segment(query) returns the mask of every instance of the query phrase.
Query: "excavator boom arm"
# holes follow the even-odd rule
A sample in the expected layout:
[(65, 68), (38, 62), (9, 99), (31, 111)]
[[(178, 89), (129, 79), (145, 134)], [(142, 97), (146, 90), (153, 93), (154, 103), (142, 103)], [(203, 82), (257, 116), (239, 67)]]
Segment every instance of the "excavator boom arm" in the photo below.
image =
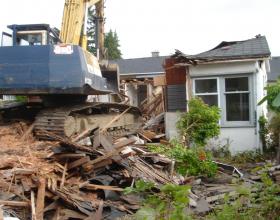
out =
[[(82, 46), (85, 50), (87, 46), (86, 30), (86, 26), (87, 12), (88, 8), (96, 4), (102, 0), (65, 0), (64, 10), (63, 14), (62, 25), (60, 35), (60, 39), (61, 39), (63, 43), (67, 43)], [(84, 31), (83, 28), (83, 24), (84, 26)]]

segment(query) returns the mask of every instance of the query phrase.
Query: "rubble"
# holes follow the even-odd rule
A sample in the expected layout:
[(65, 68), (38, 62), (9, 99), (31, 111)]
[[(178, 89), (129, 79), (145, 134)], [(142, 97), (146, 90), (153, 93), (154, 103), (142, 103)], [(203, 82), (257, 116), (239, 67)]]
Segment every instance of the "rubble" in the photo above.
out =
[(262, 172), (268, 172), (275, 181), (279, 183), (280, 166), (273, 166), (267, 169), (262, 169), (253, 174), (244, 173), (234, 166), (228, 164), (216, 162), (219, 168), (218, 174), (213, 178), (188, 176), (184, 177), (174, 174), (174, 161), (162, 155), (149, 151), (145, 144), (151, 142), (164, 142), (164, 134), (159, 134), (152, 130), (140, 130), (137, 134), (117, 138), (109, 135), (105, 132), (97, 130), (91, 131), (86, 131), (71, 139), (62, 137), (46, 131), (40, 131), (40, 137), (44, 137), (49, 141), (42, 141), (34, 139), (31, 131), (32, 125), (24, 122), (17, 122), (11, 124), (0, 126), (0, 210), (3, 216), (17, 217), (19, 219), (96, 219), (115, 219), (127, 215), (134, 214), (141, 206), (141, 200), (135, 195), (123, 195), (124, 188), (134, 185), (135, 181), (140, 180), (150, 181), (157, 185), (170, 184), (186, 184), (191, 186), (188, 211), (200, 216), (204, 216), (216, 207), (224, 203), (224, 198), (228, 197), (234, 200), (239, 194), (237, 188), (241, 186), (253, 191), (255, 182), (260, 180)]
[(94, 135), (94, 144), (87, 146), (83, 144), (82, 140), (92, 135), (90, 130), (73, 139), (64, 138), (46, 131), (40, 131), (40, 137), (45, 137), (49, 141), (38, 141), (33, 138), (29, 127), (23, 122), (1, 127), (0, 136), (1, 149), (0, 176), (0, 204), (5, 215), (9, 214), (20, 219), (50, 219), (59, 216), (63, 219), (73, 218), (80, 219), (113, 219), (120, 216), (134, 213), (136, 207), (121, 198), (121, 193), (125, 187), (130, 186), (137, 178), (145, 179), (157, 184), (174, 183), (173, 179), (168, 175), (171, 161), (166, 158), (161, 159), (158, 154), (151, 160), (152, 155), (139, 148), (139, 144), (134, 144), (138, 141), (134, 136), (115, 139), (104, 132)]

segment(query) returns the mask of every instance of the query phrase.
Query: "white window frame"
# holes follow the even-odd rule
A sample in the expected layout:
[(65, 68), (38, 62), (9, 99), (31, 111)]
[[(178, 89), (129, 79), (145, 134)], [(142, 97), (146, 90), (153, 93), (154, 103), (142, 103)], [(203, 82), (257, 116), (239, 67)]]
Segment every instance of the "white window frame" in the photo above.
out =
[[(255, 110), (253, 96), (254, 92), (253, 81), (253, 74), (239, 74), (237, 75), (227, 75), (212, 77), (202, 77), (194, 78), (192, 79), (193, 85), (192, 91), (194, 96), (213, 95), (217, 95), (218, 97), (218, 106), (221, 110), (221, 117), (219, 123), (222, 127), (253, 127), (254, 125), (254, 108)], [(226, 118), (226, 94), (233, 94), (236, 93), (249, 93), (249, 121), (227, 121)], [(244, 77), (248, 77), (248, 91), (246, 92), (241, 91), (233, 92), (235, 91), (230, 92), (226, 92), (225, 89), (225, 79), (228, 78), (241, 78)], [(216, 79), (217, 83), (217, 92), (213, 93), (196, 93), (196, 81), (199, 80), (206, 80), (209, 79)]]
[[(221, 77), (221, 82), (220, 86), (221, 90), (221, 103), (222, 109), (221, 114), (222, 112), (221, 119), (221, 123), (222, 127), (248, 127), (253, 126), (253, 100), (253, 87), (252, 83), (253, 79), (252, 75), (248, 74), (244, 75), (225, 76)], [(248, 94), (249, 96), (249, 120), (247, 121), (227, 121), (227, 117), (226, 104), (226, 94), (242, 94), (240, 93)], [(247, 76), (248, 80), (248, 91), (226, 91), (225, 84), (225, 79), (228, 78), (242, 78)]]
[[(217, 98), (218, 103), (218, 107), (220, 107), (220, 97), (219, 93), (220, 95), (219, 77), (205, 77), (201, 78), (194, 78), (193, 81), (193, 92), (194, 96), (212, 95), (217, 95), (218, 99)], [(216, 79), (217, 87), (217, 92), (203, 93), (196, 93), (196, 81), (203, 80), (207, 80), (210, 79)]]

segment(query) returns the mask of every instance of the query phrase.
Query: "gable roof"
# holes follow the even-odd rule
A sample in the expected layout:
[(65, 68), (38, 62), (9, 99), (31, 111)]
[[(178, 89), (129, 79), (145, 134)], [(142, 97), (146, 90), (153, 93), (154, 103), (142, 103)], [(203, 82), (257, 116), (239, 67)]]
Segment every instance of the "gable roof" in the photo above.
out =
[(122, 59), (111, 61), (117, 63), (119, 67), (120, 76), (133, 76), (137, 78), (152, 77), (159, 75), (164, 73), (163, 63), (167, 56), (160, 56), (156, 57), (147, 57), (143, 58), (127, 59)]
[(271, 57), (273, 58), (269, 61), (270, 63), (270, 72), (268, 72), (268, 82), (273, 82), (277, 80), (280, 76), (280, 56), (276, 56), (278, 57)]
[(229, 41), (231, 42), (224, 41), (222, 42), (214, 48), (208, 51), (203, 52), (195, 55), (184, 55), (182, 52), (178, 51), (172, 56), (178, 58), (184, 58), (181, 60), (190, 64), (196, 64), (201, 63), (218, 61), (233, 60), (252, 59), (265, 58), (269, 58), (271, 53), (270, 52), (268, 44), (265, 36), (258, 35), (254, 38), (242, 41)]

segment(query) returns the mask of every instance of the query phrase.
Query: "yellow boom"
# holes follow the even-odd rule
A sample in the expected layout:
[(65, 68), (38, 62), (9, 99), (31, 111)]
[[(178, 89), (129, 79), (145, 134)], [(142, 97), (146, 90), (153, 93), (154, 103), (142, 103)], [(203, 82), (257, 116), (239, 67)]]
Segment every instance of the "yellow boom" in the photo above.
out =
[[(87, 16), (88, 8), (96, 4), (102, 0), (65, 0), (64, 10), (63, 14), (62, 25), (60, 35), (60, 39), (61, 39), (63, 43), (67, 43), (77, 45), (79, 45), (86, 50), (87, 48), (87, 41), (86, 30)], [(84, 24), (84, 28), (83, 30), (83, 26)]]

